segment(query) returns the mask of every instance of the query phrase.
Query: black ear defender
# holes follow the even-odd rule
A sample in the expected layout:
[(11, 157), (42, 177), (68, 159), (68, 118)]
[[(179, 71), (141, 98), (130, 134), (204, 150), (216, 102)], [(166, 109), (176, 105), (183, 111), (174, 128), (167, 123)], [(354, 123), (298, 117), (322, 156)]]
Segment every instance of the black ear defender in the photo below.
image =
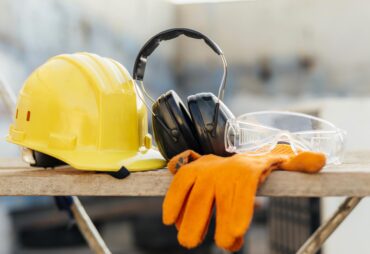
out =
[[(216, 43), (203, 34), (194, 30), (183, 28), (176, 28), (163, 31), (149, 39), (139, 52), (134, 65), (133, 72), (133, 78), (140, 83), (142, 91), (138, 91), (139, 97), (147, 105), (142, 95), (143, 92), (153, 103), (151, 111), (154, 136), (159, 150), (164, 158), (168, 160), (174, 156), (186, 150), (190, 149), (202, 154), (213, 154), (221, 156), (227, 156), (232, 155), (225, 150), (224, 135), (227, 120), (235, 117), (222, 101), (223, 100), (227, 74), (227, 63), (222, 51)], [(187, 108), (175, 91), (171, 90), (162, 95), (156, 100), (152, 99), (146, 91), (144, 87), (143, 82), (147, 59), (159, 45), (162, 41), (173, 39), (181, 35), (184, 35), (191, 38), (197, 39), (201, 39), (221, 58), (223, 65), (223, 74), (217, 97), (211, 93), (199, 93), (188, 97), (187, 101), (188, 109)]]

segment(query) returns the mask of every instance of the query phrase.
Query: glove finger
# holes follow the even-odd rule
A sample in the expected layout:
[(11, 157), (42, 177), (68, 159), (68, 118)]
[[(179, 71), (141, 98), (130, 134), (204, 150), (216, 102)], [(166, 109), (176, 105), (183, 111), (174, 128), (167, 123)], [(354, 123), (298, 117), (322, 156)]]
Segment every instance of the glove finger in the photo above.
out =
[(201, 181), (198, 179), (195, 184), (192, 190), (185, 208), (178, 234), (178, 239), (181, 245), (188, 248), (192, 248), (198, 246), (202, 241), (207, 231), (212, 211), (214, 196), (213, 186), (210, 186), (209, 181)]
[(216, 198), (217, 208), (217, 214), (218, 220), (216, 232), (216, 238), (222, 246), (231, 246), (235, 238), (243, 236), (248, 228), (252, 219), (254, 207), (254, 201), (257, 189), (258, 186), (262, 178), (266, 177), (269, 173), (281, 163), (281, 158), (275, 156), (264, 160), (256, 158), (252, 160), (248, 160), (248, 165), (244, 162), (237, 164), (233, 171), (235, 172), (233, 176), (227, 176), (234, 180), (229, 183), (221, 183), (217, 192)]
[(243, 237), (250, 225), (253, 216), (254, 210), (254, 203), (257, 189), (259, 182), (259, 174), (253, 174), (253, 173), (240, 179), (235, 185), (235, 189), (234, 193), (233, 202), (229, 209), (231, 210), (230, 220), (228, 226), (231, 233), (233, 237)]
[(234, 241), (233, 245), (229, 247), (225, 248), (227, 250), (231, 252), (236, 252), (240, 250), (244, 243), (244, 237), (237, 237)]
[(235, 238), (231, 233), (229, 229), (231, 228), (228, 225), (230, 222), (232, 214), (231, 213), (231, 208), (234, 191), (233, 180), (232, 182), (230, 178), (229, 181), (218, 185), (216, 191), (216, 222), (215, 239), (217, 246), (225, 249), (234, 244)]
[(234, 237), (240, 237), (244, 235), (249, 227), (251, 221), (253, 216), (254, 210), (254, 203), (256, 194), (258, 187), (274, 169), (278, 168), (282, 162), (282, 158), (278, 156), (272, 156), (265, 159), (263, 163), (255, 163), (254, 167), (250, 170), (246, 170), (246, 167), (240, 168), (240, 175), (238, 179), (234, 185), (235, 190), (234, 191), (233, 202), (230, 207), (231, 212), (229, 225), (231, 233)]
[(175, 224), (177, 230), (179, 231), (182, 223), (183, 217), (184, 211), (183, 213), (184, 209), (182, 209), (178, 219), (177, 220)]
[[(177, 220), (175, 224), (177, 230), (179, 231), (181, 227), (183, 219), (185, 208), (186, 210), (186, 203), (188, 202), (186, 202), (183, 207)], [(203, 234), (201, 238), (204, 239), (204, 237), (205, 237), (209, 227), (210, 222), (212, 217), (212, 213), (210, 213), (210, 215), (208, 219), (208, 221), (204, 229), (204, 230)], [(213, 208), (213, 203), (212, 206)]]
[(304, 152), (300, 152), (298, 155), (294, 156), (290, 159), (283, 163), (280, 168), (284, 170), (291, 171), (299, 171), (309, 173), (315, 173), (319, 171), (325, 166), (326, 162), (326, 158), (324, 154), (320, 153), (306, 151)]
[(163, 224), (170, 225), (175, 223), (178, 217), (190, 191), (194, 184), (197, 174), (196, 170), (193, 169), (190, 163), (189, 165), (183, 166), (179, 172), (175, 175), (164, 199), (163, 206), (162, 204), (163, 216), (162, 214)]
[(184, 203), (177, 219), (175, 225), (177, 230), (179, 231), (181, 226), (184, 215), (185, 209), (186, 209), (186, 205), (188, 200), (189, 195), (188, 195), (185, 201), (184, 202)]

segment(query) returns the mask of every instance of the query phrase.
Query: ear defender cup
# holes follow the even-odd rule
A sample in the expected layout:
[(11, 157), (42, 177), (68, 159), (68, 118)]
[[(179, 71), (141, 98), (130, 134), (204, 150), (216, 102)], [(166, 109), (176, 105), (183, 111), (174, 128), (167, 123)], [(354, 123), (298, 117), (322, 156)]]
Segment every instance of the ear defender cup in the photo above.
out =
[(234, 116), (224, 103), (211, 93), (197, 93), (199, 94), (188, 96), (188, 105), (192, 120), (194, 124), (197, 136), (201, 145), (203, 154), (213, 154), (221, 156), (228, 156), (233, 155), (226, 151), (224, 136), (226, 123), (228, 119), (234, 118)]
[(195, 129), (189, 113), (184, 104), (181, 100), (177, 93), (171, 90), (159, 97), (159, 98), (153, 105), (152, 110), (155, 115), (152, 120), (154, 135), (159, 150), (165, 159), (168, 160), (174, 156), (186, 150), (190, 149), (202, 154), (201, 147), (199, 143)]

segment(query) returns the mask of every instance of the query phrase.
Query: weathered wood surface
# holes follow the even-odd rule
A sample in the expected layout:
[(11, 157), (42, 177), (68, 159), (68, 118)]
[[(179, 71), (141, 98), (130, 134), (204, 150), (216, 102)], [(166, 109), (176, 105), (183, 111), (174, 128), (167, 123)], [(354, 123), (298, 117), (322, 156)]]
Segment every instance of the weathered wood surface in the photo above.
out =
[[(46, 196), (65, 195), (88, 196), (161, 196), (165, 194), (172, 178), (171, 174), (165, 169), (155, 171), (141, 172), (131, 174), (128, 178), (121, 180), (116, 179), (108, 175), (85, 171), (81, 171), (66, 167), (57, 169), (49, 169), (31, 168), (19, 161), (12, 160), (0, 159), (0, 195), (5, 196)], [(300, 173), (276, 171), (272, 173), (265, 183), (260, 188), (258, 195), (263, 196), (317, 197), (330, 196), (370, 196), (370, 151), (368, 152), (354, 152), (347, 155), (344, 163), (336, 166), (328, 166), (320, 173), (315, 175), (311, 175)]]

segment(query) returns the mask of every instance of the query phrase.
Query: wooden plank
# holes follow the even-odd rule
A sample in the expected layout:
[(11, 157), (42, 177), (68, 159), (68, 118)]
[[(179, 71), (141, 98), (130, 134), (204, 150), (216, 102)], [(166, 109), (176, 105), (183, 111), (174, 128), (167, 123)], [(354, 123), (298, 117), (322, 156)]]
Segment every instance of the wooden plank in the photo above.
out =
[[(370, 171), (359, 171), (347, 172), (332, 170), (331, 172), (329, 169), (314, 175), (301, 174), (303, 173), (275, 171), (261, 187), (258, 194), (264, 196), (273, 196), (277, 197), (281, 196), (292, 197), (315, 197), (338, 196), (352, 196), (361, 197), (370, 195)], [(370, 163), (366, 166), (370, 169)]]
[(81, 171), (66, 167), (58, 169), (36, 169), (24, 168), (0, 169), (0, 195), (5, 196), (53, 196), (64, 195), (87, 196), (160, 196), (164, 194), (173, 176), (165, 169), (156, 171), (140, 172), (132, 174), (127, 178), (122, 180), (116, 179), (109, 175), (105, 174), (85, 171)]
[[(2, 159), (0, 162), (0, 195), (7, 196), (46, 196), (65, 195), (88, 196), (164, 196), (173, 176), (165, 169), (155, 171), (141, 172), (131, 174), (128, 178), (121, 180), (116, 179), (106, 174), (77, 170), (67, 167), (55, 169), (49, 169), (31, 168), (21, 162), (14, 160), (6, 160)], [(344, 164), (336, 166), (328, 166), (320, 174), (310, 175), (301, 173), (277, 171), (272, 173), (265, 183), (260, 188), (258, 195), (263, 196), (315, 197), (332, 196), (370, 196), (370, 152), (356, 152), (348, 154)]]

